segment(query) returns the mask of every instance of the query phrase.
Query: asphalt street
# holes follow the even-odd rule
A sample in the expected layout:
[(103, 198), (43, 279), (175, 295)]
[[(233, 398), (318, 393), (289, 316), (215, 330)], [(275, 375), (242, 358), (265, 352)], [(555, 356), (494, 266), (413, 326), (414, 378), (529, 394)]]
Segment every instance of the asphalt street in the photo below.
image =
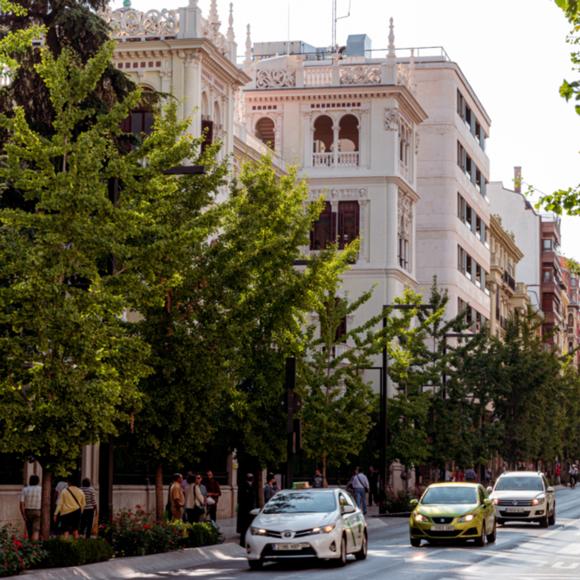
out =
[(498, 528), (497, 542), (481, 548), (468, 544), (410, 547), (408, 539), (408, 524), (406, 519), (373, 518), (369, 525), (369, 553), (366, 561), (357, 562), (353, 559), (343, 568), (334, 568), (325, 563), (300, 562), (267, 564), (262, 571), (251, 572), (241, 551), (239, 556), (228, 556), (218, 563), (184, 570), (169, 570), (155, 574), (140, 575), (138, 579), (201, 578), (210, 580), (257, 579), (279, 580), (326, 579), (330, 580), (415, 578), (419, 580), (476, 579), (480, 578), (538, 579), (548, 578), (559, 579), (580, 574), (580, 487), (573, 490), (563, 489), (557, 491), (557, 525), (542, 530), (537, 524), (509, 524)]

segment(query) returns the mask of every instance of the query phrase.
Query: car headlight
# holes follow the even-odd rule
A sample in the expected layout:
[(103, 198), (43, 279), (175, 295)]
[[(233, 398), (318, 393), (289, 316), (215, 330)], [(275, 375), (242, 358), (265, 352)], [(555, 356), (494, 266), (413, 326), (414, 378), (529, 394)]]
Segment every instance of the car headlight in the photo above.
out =
[(426, 522), (430, 520), (425, 516), (419, 513), (414, 514), (414, 516), (415, 522)]
[(546, 495), (542, 494), (536, 497), (537, 498), (532, 499), (532, 506), (536, 506), (544, 502), (545, 500), (545, 496)]
[(336, 525), (337, 524), (331, 524), (321, 527), (313, 528), (311, 532), (313, 534), (326, 533), (326, 534), (330, 533), (335, 529)]
[(497, 498), (495, 498), (492, 500), (494, 505), (498, 505), (499, 503), (499, 499)]
[(251, 532), (251, 535), (255, 535), (262, 536), (266, 535), (267, 531), (266, 530), (261, 528), (252, 527), (250, 528)]
[(475, 517), (475, 515), (473, 514), (467, 514), (463, 516), (458, 518), (457, 521), (459, 523), (467, 523), (473, 521), (473, 520)]

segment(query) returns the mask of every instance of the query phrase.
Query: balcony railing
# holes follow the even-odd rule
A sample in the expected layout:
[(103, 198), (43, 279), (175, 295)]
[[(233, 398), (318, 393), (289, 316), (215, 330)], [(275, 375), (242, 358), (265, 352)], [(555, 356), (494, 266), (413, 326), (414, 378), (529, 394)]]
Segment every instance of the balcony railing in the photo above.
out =
[(312, 161), (314, 167), (359, 167), (359, 152), (338, 152), (335, 159), (335, 152), (324, 152), (322, 153), (314, 153)]

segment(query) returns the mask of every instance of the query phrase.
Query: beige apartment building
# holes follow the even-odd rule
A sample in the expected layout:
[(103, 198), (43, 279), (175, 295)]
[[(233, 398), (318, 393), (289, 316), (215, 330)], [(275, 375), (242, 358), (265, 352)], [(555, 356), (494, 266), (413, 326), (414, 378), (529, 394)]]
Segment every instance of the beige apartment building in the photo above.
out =
[(417, 276), (421, 291), (427, 293), (435, 276), (441, 287), (447, 290), (450, 298), (450, 317), (465, 308), (476, 329), (490, 319), (491, 301), (487, 282), (490, 271), (490, 246), (489, 242), (490, 208), (487, 187), (489, 180), (489, 160), (485, 150), (486, 141), (489, 135), (491, 121), (485, 109), (459, 66), (442, 51), (437, 57), (417, 58), (415, 75), (418, 99), (429, 117), (419, 127), (420, 140), (417, 171), (417, 182), (421, 200), (417, 207)]

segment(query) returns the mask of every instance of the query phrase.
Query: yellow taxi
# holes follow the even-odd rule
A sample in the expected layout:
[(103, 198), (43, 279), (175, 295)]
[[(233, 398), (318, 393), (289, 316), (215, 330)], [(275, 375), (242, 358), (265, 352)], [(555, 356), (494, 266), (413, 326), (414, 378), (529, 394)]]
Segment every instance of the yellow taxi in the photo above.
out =
[(412, 510), (410, 517), (410, 542), (413, 547), (419, 547), (423, 539), (431, 542), (465, 540), (474, 540), (477, 545), (484, 546), (486, 542), (493, 543), (496, 538), (496, 519), (494, 505), (488, 497), (485, 489), (478, 483), (456, 482), (458, 483), (438, 483), (430, 485), (419, 500), (411, 500)]

